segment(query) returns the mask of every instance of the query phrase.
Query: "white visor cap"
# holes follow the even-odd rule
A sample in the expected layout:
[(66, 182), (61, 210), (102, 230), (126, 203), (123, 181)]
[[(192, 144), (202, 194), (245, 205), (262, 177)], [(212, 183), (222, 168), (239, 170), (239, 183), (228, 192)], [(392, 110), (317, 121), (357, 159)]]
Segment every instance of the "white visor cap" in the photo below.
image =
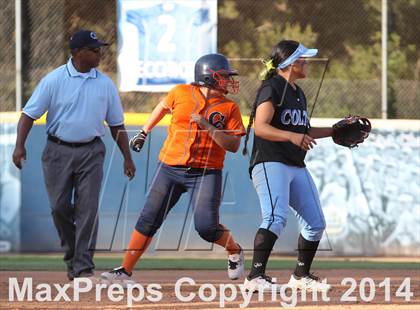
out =
[(300, 43), (297, 48), (293, 53), (292, 55), (278, 65), (277, 69), (283, 69), (295, 62), (295, 61), (301, 57), (313, 57), (317, 55), (318, 51), (318, 49), (309, 49), (304, 46)]

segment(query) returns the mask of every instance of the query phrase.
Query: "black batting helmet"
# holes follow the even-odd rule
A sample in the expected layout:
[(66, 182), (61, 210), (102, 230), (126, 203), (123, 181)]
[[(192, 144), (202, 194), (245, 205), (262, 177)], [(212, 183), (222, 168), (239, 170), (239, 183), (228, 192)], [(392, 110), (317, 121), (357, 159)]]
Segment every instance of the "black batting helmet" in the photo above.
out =
[(226, 92), (237, 93), (239, 89), (239, 82), (234, 80), (231, 76), (238, 75), (236, 71), (231, 68), (228, 59), (224, 55), (220, 54), (209, 54), (201, 57), (196, 61), (195, 66), (195, 83), (201, 86), (206, 86), (212, 88), (220, 89)]

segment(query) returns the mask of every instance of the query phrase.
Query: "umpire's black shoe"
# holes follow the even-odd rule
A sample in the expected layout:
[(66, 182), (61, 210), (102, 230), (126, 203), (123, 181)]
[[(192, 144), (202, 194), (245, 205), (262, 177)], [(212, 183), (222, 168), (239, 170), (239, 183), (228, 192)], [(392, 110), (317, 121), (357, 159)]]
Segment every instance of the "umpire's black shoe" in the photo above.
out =
[(67, 279), (68, 277), (69, 281), (73, 281), (74, 277), (74, 273), (73, 270), (69, 269), (67, 271)]

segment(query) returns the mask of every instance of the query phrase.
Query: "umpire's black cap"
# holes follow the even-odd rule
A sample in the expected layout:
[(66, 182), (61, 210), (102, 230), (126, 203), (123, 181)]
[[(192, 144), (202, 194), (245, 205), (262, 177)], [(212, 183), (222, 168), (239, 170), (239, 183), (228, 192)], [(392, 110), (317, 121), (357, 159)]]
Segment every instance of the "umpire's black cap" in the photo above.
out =
[(107, 45), (109, 45), (108, 43), (98, 40), (96, 33), (94, 31), (86, 30), (80, 30), (75, 33), (71, 36), (69, 44), (71, 49), (87, 47), (91, 48), (95, 48)]

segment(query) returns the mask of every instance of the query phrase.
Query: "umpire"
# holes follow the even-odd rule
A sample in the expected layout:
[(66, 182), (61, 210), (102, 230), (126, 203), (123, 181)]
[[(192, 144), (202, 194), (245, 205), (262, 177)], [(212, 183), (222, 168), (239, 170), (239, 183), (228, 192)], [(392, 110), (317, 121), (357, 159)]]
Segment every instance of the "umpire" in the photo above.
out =
[(48, 139), (42, 155), (44, 178), (52, 210), (52, 217), (65, 252), (64, 259), (67, 266), (67, 275), (70, 281), (75, 277), (90, 277), (94, 275), (93, 255), (97, 237), (98, 221), (97, 216), (100, 188), (103, 175), (103, 165), (105, 154), (105, 146), (100, 137), (105, 134), (104, 120), (109, 125), (112, 136), (124, 156), (124, 172), (130, 180), (134, 177), (135, 167), (129, 151), (127, 134), (125, 130), (123, 111), (118, 92), (111, 79), (96, 69), (100, 62), (102, 46), (109, 45), (97, 39), (96, 32), (81, 29), (70, 38), (71, 57), (68, 62), (46, 75), (39, 83), (23, 110), (18, 124), (16, 145), (13, 155), (13, 162), (20, 170), (26, 157), (25, 142), (35, 120), (39, 118), (47, 111), (46, 128)]

